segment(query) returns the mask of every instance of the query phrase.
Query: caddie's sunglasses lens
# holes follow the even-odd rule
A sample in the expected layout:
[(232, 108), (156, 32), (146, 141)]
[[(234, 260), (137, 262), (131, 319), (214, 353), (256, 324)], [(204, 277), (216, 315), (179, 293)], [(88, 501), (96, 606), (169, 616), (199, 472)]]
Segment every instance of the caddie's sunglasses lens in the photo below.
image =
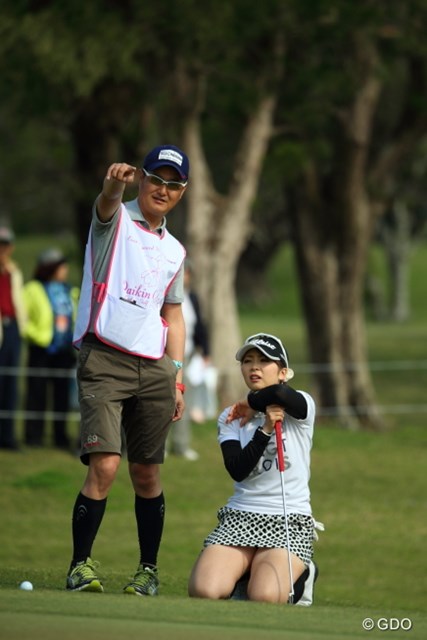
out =
[(174, 191), (178, 191), (184, 188), (187, 184), (187, 182), (167, 181), (156, 175), (157, 174), (150, 173), (144, 169), (145, 175), (150, 183), (157, 187), (164, 186), (168, 189)]

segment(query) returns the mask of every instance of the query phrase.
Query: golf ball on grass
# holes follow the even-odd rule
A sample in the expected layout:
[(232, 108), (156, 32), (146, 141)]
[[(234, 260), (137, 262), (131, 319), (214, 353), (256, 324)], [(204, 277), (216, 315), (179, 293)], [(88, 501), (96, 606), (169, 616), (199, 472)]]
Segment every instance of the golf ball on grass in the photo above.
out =
[(19, 587), (22, 590), (28, 591), (32, 591), (33, 589), (33, 584), (29, 581), (22, 581)]

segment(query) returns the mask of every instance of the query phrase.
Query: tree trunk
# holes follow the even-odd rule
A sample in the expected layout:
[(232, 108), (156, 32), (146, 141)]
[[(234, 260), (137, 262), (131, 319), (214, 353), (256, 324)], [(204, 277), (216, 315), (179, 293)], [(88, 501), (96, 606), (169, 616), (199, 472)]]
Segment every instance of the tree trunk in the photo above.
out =
[[(349, 419), (349, 413), (346, 407), (348, 398), (347, 379), (343, 374), (344, 366), (341, 349), (338, 280), (338, 262), (332, 246), (327, 243), (325, 230), (322, 225), (313, 224), (313, 219), (317, 219), (316, 212), (320, 213), (315, 201), (309, 198), (307, 202), (303, 202), (292, 210), (294, 226), (294, 245), (302, 305), (307, 327), (310, 361), (314, 366), (314, 378), (317, 385), (317, 397), (325, 413), (334, 412), (343, 420)], [(306, 194), (310, 193), (309, 185), (307, 185)]]
[(184, 146), (192, 159), (192, 173), (191, 186), (187, 193), (188, 212), (187, 243), (188, 252), (195, 266), (195, 285), (200, 296), (210, 331), (213, 361), (219, 372), (219, 401), (223, 407), (239, 398), (244, 389), (239, 368), (234, 360), (234, 355), (241, 343), (240, 331), (235, 289), (235, 283), (238, 261), (246, 245), (249, 233), (252, 204), (256, 194), (267, 146), (273, 131), (274, 97), (268, 96), (261, 100), (244, 130), (236, 156), (228, 194), (224, 197), (217, 193), (214, 187), (203, 150), (199, 116), (195, 114), (188, 118), (185, 130)]
[(372, 234), (372, 225), (369, 202), (365, 189), (367, 156), (371, 135), (372, 125), (381, 85), (377, 75), (375, 52), (364, 50), (362, 54), (367, 64), (367, 74), (356, 95), (352, 107), (342, 119), (342, 128), (336, 132), (337, 137), (336, 152), (337, 159), (332, 190), (329, 176), (321, 176), (321, 172), (313, 163), (307, 170), (298, 208), (293, 212), (294, 238), (303, 305), (308, 328), (311, 359), (318, 367), (316, 374), (320, 405), (326, 413), (334, 413), (345, 426), (353, 428), (361, 424), (380, 429), (382, 421), (374, 401), (374, 394), (367, 361), (363, 306), (363, 289), (367, 252)]

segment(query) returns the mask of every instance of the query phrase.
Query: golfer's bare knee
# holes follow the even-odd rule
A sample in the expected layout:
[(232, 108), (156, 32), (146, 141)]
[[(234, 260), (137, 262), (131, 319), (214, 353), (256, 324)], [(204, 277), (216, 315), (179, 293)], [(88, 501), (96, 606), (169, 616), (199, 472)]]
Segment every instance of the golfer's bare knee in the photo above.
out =
[(190, 597), (199, 598), (212, 599), (214, 600), (227, 598), (230, 594), (225, 592), (223, 587), (220, 584), (204, 583), (199, 584), (195, 583), (190, 583), (188, 591)]
[(279, 589), (277, 585), (261, 585), (258, 584), (254, 585), (248, 585), (248, 596), (249, 600), (260, 602), (273, 603), (286, 603), (288, 599), (289, 595), (288, 591), (283, 589)]

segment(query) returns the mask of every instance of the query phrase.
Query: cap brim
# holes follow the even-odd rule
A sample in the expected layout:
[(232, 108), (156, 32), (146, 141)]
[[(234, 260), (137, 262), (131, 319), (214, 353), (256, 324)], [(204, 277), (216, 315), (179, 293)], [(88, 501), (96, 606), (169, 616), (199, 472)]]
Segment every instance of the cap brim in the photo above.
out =
[(271, 355), (258, 345), (249, 344), (247, 345), (242, 346), (236, 354), (236, 360), (241, 361), (248, 351), (255, 349), (259, 351), (264, 354), (267, 358), (273, 361), (279, 362), (283, 361), (279, 358), (275, 358), (271, 357)]

